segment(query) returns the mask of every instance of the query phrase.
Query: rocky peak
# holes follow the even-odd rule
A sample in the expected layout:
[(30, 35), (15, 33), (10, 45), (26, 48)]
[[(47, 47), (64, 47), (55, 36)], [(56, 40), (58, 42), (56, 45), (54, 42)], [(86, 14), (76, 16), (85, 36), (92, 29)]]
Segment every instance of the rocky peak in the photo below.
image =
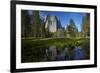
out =
[(51, 15), (47, 15), (44, 20), (45, 24), (45, 28), (49, 30), (51, 32), (56, 32), (57, 30), (62, 28), (60, 21), (57, 16)]

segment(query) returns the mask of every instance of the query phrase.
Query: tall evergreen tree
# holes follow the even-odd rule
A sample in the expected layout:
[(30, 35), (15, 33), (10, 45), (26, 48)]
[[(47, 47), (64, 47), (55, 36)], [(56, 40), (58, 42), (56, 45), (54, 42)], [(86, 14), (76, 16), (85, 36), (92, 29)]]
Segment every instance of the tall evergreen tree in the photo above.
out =
[(41, 22), (40, 29), (40, 35), (43, 39), (44, 38), (46, 33), (45, 29), (45, 25), (43, 20), (39, 21)]
[(70, 19), (69, 25), (67, 26), (67, 30), (71, 37), (76, 37), (78, 30), (73, 19)]
[(28, 11), (26, 10), (22, 10), (21, 13), (21, 35), (22, 37), (26, 37), (30, 36), (30, 30), (31, 32), (30, 27), (31, 27), (30, 24), (30, 18), (28, 14)]
[(40, 20), (39, 11), (32, 11), (32, 30), (33, 34), (32, 32), (33, 37), (40, 37)]
[(81, 25), (82, 31), (82, 36), (85, 37), (89, 37), (90, 35), (90, 14), (86, 14), (83, 18), (82, 23), (82, 27)]

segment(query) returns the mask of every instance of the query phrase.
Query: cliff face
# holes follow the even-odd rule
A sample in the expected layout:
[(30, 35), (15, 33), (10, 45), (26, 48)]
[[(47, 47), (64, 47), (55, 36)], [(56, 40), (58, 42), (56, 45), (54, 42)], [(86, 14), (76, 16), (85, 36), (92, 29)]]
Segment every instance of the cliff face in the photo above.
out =
[(60, 21), (59, 20), (56, 16), (48, 16), (50, 15), (46, 16), (44, 21), (45, 23), (45, 29), (49, 31), (50, 32), (57, 32), (57, 30), (62, 28), (61, 25)]

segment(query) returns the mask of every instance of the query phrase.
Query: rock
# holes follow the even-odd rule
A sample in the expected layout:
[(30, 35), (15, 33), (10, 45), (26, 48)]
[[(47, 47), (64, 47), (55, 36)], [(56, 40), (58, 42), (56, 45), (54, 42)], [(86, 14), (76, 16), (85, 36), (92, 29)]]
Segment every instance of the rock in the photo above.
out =
[(56, 17), (58, 16), (55, 16), (47, 15), (44, 20), (45, 24), (45, 29), (48, 30), (50, 30), (48, 31), (53, 33), (58, 31), (57, 30), (62, 28), (61, 24), (58, 18)]

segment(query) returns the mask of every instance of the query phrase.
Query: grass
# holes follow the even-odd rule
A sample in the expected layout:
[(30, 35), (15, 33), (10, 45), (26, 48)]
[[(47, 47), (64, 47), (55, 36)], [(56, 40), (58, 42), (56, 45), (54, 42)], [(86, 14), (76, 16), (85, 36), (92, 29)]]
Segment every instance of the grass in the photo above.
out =
[[(45, 46), (45, 47), (51, 46), (51, 45), (61, 46), (61, 47), (66, 45), (67, 47), (70, 47), (70, 46), (79, 46), (82, 45), (85, 42), (90, 40), (88, 38), (81, 38), (81, 39), (80, 38), (77, 38), (75, 39), (75, 38), (53, 38), (54, 39), (40, 40), (40, 39), (33, 39), (33, 40), (32, 39), (30, 40), (30, 39), (22, 39), (21, 41), (22, 41), (22, 45), (23, 47), (29, 48), (29, 47), (34, 47), (34, 48), (44, 47)], [(35, 40), (35, 41), (34, 41)]]

